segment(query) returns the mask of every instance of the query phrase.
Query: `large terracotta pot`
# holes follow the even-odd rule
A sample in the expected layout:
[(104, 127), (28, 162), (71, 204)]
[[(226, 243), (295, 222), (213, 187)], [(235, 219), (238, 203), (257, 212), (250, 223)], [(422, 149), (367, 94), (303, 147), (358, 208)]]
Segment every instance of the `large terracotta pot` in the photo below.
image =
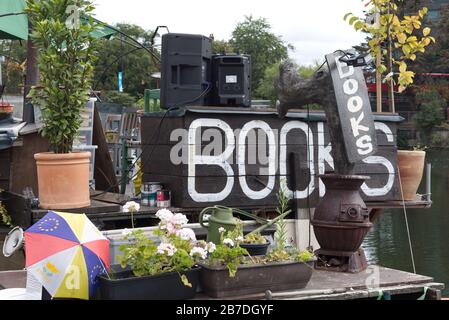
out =
[(44, 209), (67, 209), (82, 208), (90, 206), (89, 178), (90, 152), (77, 152), (66, 154), (44, 153), (35, 154), (35, 158), (37, 167), (40, 208)]
[(401, 178), (403, 193), (404, 200), (409, 201), (416, 200), (417, 191), (421, 182), (423, 175), (425, 160), (426, 152), (422, 151), (407, 151), (399, 150), (397, 158), (398, 158), (398, 165)]

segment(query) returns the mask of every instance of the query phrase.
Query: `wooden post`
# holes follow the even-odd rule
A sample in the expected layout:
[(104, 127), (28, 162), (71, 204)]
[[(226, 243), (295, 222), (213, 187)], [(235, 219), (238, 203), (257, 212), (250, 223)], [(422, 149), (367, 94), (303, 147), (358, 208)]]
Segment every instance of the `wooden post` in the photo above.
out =
[[(387, 30), (387, 40), (388, 38), (387, 49), (388, 71), (389, 73), (393, 72), (393, 64), (392, 47), (391, 34), (390, 30), (391, 26), (389, 22)], [(389, 82), (388, 80), (388, 92), (389, 108), (389, 112), (394, 113), (395, 113), (395, 102), (394, 89), (393, 76)], [(390, 7), (388, 10), (388, 14), (390, 14)]]
[[(380, 66), (382, 62), (381, 50), (380, 46), (377, 53), (376, 64), (376, 99), (377, 105), (376, 110), (379, 114), (383, 111), (382, 106), (382, 75), (379, 71)], [(380, 12), (377, 12), (375, 16), (375, 23), (376, 25), (380, 25)]]
[[(39, 83), (39, 73), (37, 59), (38, 53), (36, 48), (35, 48), (31, 39), (28, 39), (27, 44), (27, 55), (26, 72), (24, 92), (24, 98), (26, 101), (26, 98), (31, 89), (31, 87)], [(31, 33), (32, 27), (29, 23), (29, 33)]]

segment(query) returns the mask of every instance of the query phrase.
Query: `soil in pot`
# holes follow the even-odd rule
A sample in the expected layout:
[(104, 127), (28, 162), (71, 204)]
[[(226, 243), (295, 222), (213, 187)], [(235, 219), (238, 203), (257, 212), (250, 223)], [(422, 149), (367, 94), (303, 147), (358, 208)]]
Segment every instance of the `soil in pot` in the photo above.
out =
[(43, 153), (35, 154), (35, 158), (37, 166), (37, 170), (40, 206), (43, 209), (67, 209), (82, 208), (90, 206), (89, 176), (90, 160), (91, 155), (90, 152), (75, 152), (73, 153), (65, 154)]
[(169, 273), (153, 276), (135, 277), (130, 270), (121, 271), (112, 274), (110, 280), (106, 274), (99, 277), (100, 286), (99, 287), (99, 298), (103, 300), (179, 300), (192, 299), (196, 294), (199, 281), (199, 272), (200, 268), (196, 267), (189, 271), (180, 273), (185, 274), (192, 286), (191, 289), (183, 284), (178, 273)]
[(271, 263), (265, 264), (245, 265), (239, 266), (236, 276), (233, 278), (229, 277), (229, 272), (227, 268), (223, 266), (216, 266), (201, 265), (200, 278), (200, 284), (205, 294), (214, 298), (220, 298), (251, 294), (261, 293), (267, 290), (276, 291), (283, 291), (305, 288), (312, 277), (314, 261), (305, 263), (293, 262)]
[(404, 200), (409, 201), (417, 200), (416, 199), (417, 192), (423, 176), (426, 152), (424, 151), (409, 151), (399, 150), (397, 155), (398, 161), (398, 165), (400, 173), (403, 192), (403, 196)]

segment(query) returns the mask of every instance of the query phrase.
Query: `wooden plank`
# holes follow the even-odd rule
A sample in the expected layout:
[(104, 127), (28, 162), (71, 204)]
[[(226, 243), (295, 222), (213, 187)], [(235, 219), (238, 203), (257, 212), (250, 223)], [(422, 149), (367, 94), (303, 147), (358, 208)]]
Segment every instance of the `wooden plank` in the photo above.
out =
[[(325, 107), (327, 118), (338, 117), (338, 123), (329, 122), (329, 126), (333, 133), (333, 143), (336, 144), (341, 142), (344, 147), (336, 149), (336, 160), (347, 161), (351, 164), (359, 162), (376, 153), (377, 149), (377, 143), (374, 122), (365, 78), (362, 69), (345, 65), (347, 64), (338, 60), (343, 57), (344, 53), (336, 52), (331, 54), (326, 55), (326, 59), (332, 80), (337, 105)], [(352, 172), (337, 172), (343, 174), (348, 174)]]
[(128, 196), (117, 193), (105, 193), (101, 191), (92, 190), (90, 191), (91, 197), (91, 199), (107, 203), (117, 204), (119, 205), (123, 205), (132, 199)]
[(22, 146), (12, 147), (11, 164), (11, 172), (10, 191), (21, 195), (25, 188), (30, 187), (36, 196), (38, 198), (38, 188), (36, 162), (35, 163), (34, 154), (42, 152), (48, 152), (50, 146), (48, 140), (36, 133), (27, 134), (19, 137)]
[[(444, 284), (434, 282), (433, 278), (378, 266), (370, 266), (366, 271), (355, 274), (334, 272), (318, 270), (314, 270), (312, 277), (306, 288), (299, 290), (295, 290), (284, 292), (270, 293), (272, 299), (312, 300), (319, 299), (343, 299), (345, 300), (378, 297), (380, 290), (389, 292), (395, 295), (399, 294), (424, 293), (424, 287), (431, 287), (438, 290), (444, 289)], [(260, 293), (251, 295), (231, 297), (227, 299), (238, 300), (252, 300), (267, 299), (266, 293)], [(371, 285), (367, 278), (371, 276), (374, 269), (378, 274), (378, 278), (379, 282), (377, 287), (370, 287)], [(211, 299), (203, 295), (199, 295), (195, 299)]]
[(1, 194), (2, 198), (2, 201), (5, 206), (7, 211), (11, 218), (13, 225), (23, 227), (21, 228), (26, 228), (30, 227), (32, 223), (31, 216), (31, 205), (30, 200), (26, 199), (23, 195), (10, 192), (6, 191)]
[(97, 104), (94, 110), (94, 114), (93, 137), (92, 144), (98, 146), (95, 158), (95, 164), (94, 173), (95, 185), (97, 190), (107, 190), (111, 192), (119, 193), (119, 188), (117, 178), (115, 174), (113, 164), (106, 140), (104, 132), (102, 126), (100, 117), (98, 111)]

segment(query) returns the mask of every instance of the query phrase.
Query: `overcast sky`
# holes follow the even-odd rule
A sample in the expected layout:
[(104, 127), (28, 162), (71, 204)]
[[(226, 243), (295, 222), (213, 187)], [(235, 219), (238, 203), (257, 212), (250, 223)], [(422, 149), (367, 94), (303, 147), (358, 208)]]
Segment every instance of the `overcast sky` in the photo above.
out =
[(259, 0), (217, 0), (213, 1), (197, 0), (162, 0), (158, 1), (146, 0), (93, 0), (97, 6), (96, 17), (101, 20), (108, 23), (115, 23), (124, 22), (136, 24), (148, 30), (154, 30), (157, 25), (168, 25), (170, 32), (202, 34), (207, 36), (214, 33), (215, 39), (229, 39), (233, 30), (237, 23), (243, 20), (245, 15), (250, 15), (267, 18), (272, 27), (273, 32), (295, 47), (295, 51), (289, 54), (300, 64), (311, 64), (316, 60), (323, 60), (323, 56), (338, 49), (345, 49), (360, 43), (363, 38), (361, 34), (354, 31), (343, 19), (344, 14), (352, 12), (360, 15), (364, 9), (364, 5), (368, 0)]

